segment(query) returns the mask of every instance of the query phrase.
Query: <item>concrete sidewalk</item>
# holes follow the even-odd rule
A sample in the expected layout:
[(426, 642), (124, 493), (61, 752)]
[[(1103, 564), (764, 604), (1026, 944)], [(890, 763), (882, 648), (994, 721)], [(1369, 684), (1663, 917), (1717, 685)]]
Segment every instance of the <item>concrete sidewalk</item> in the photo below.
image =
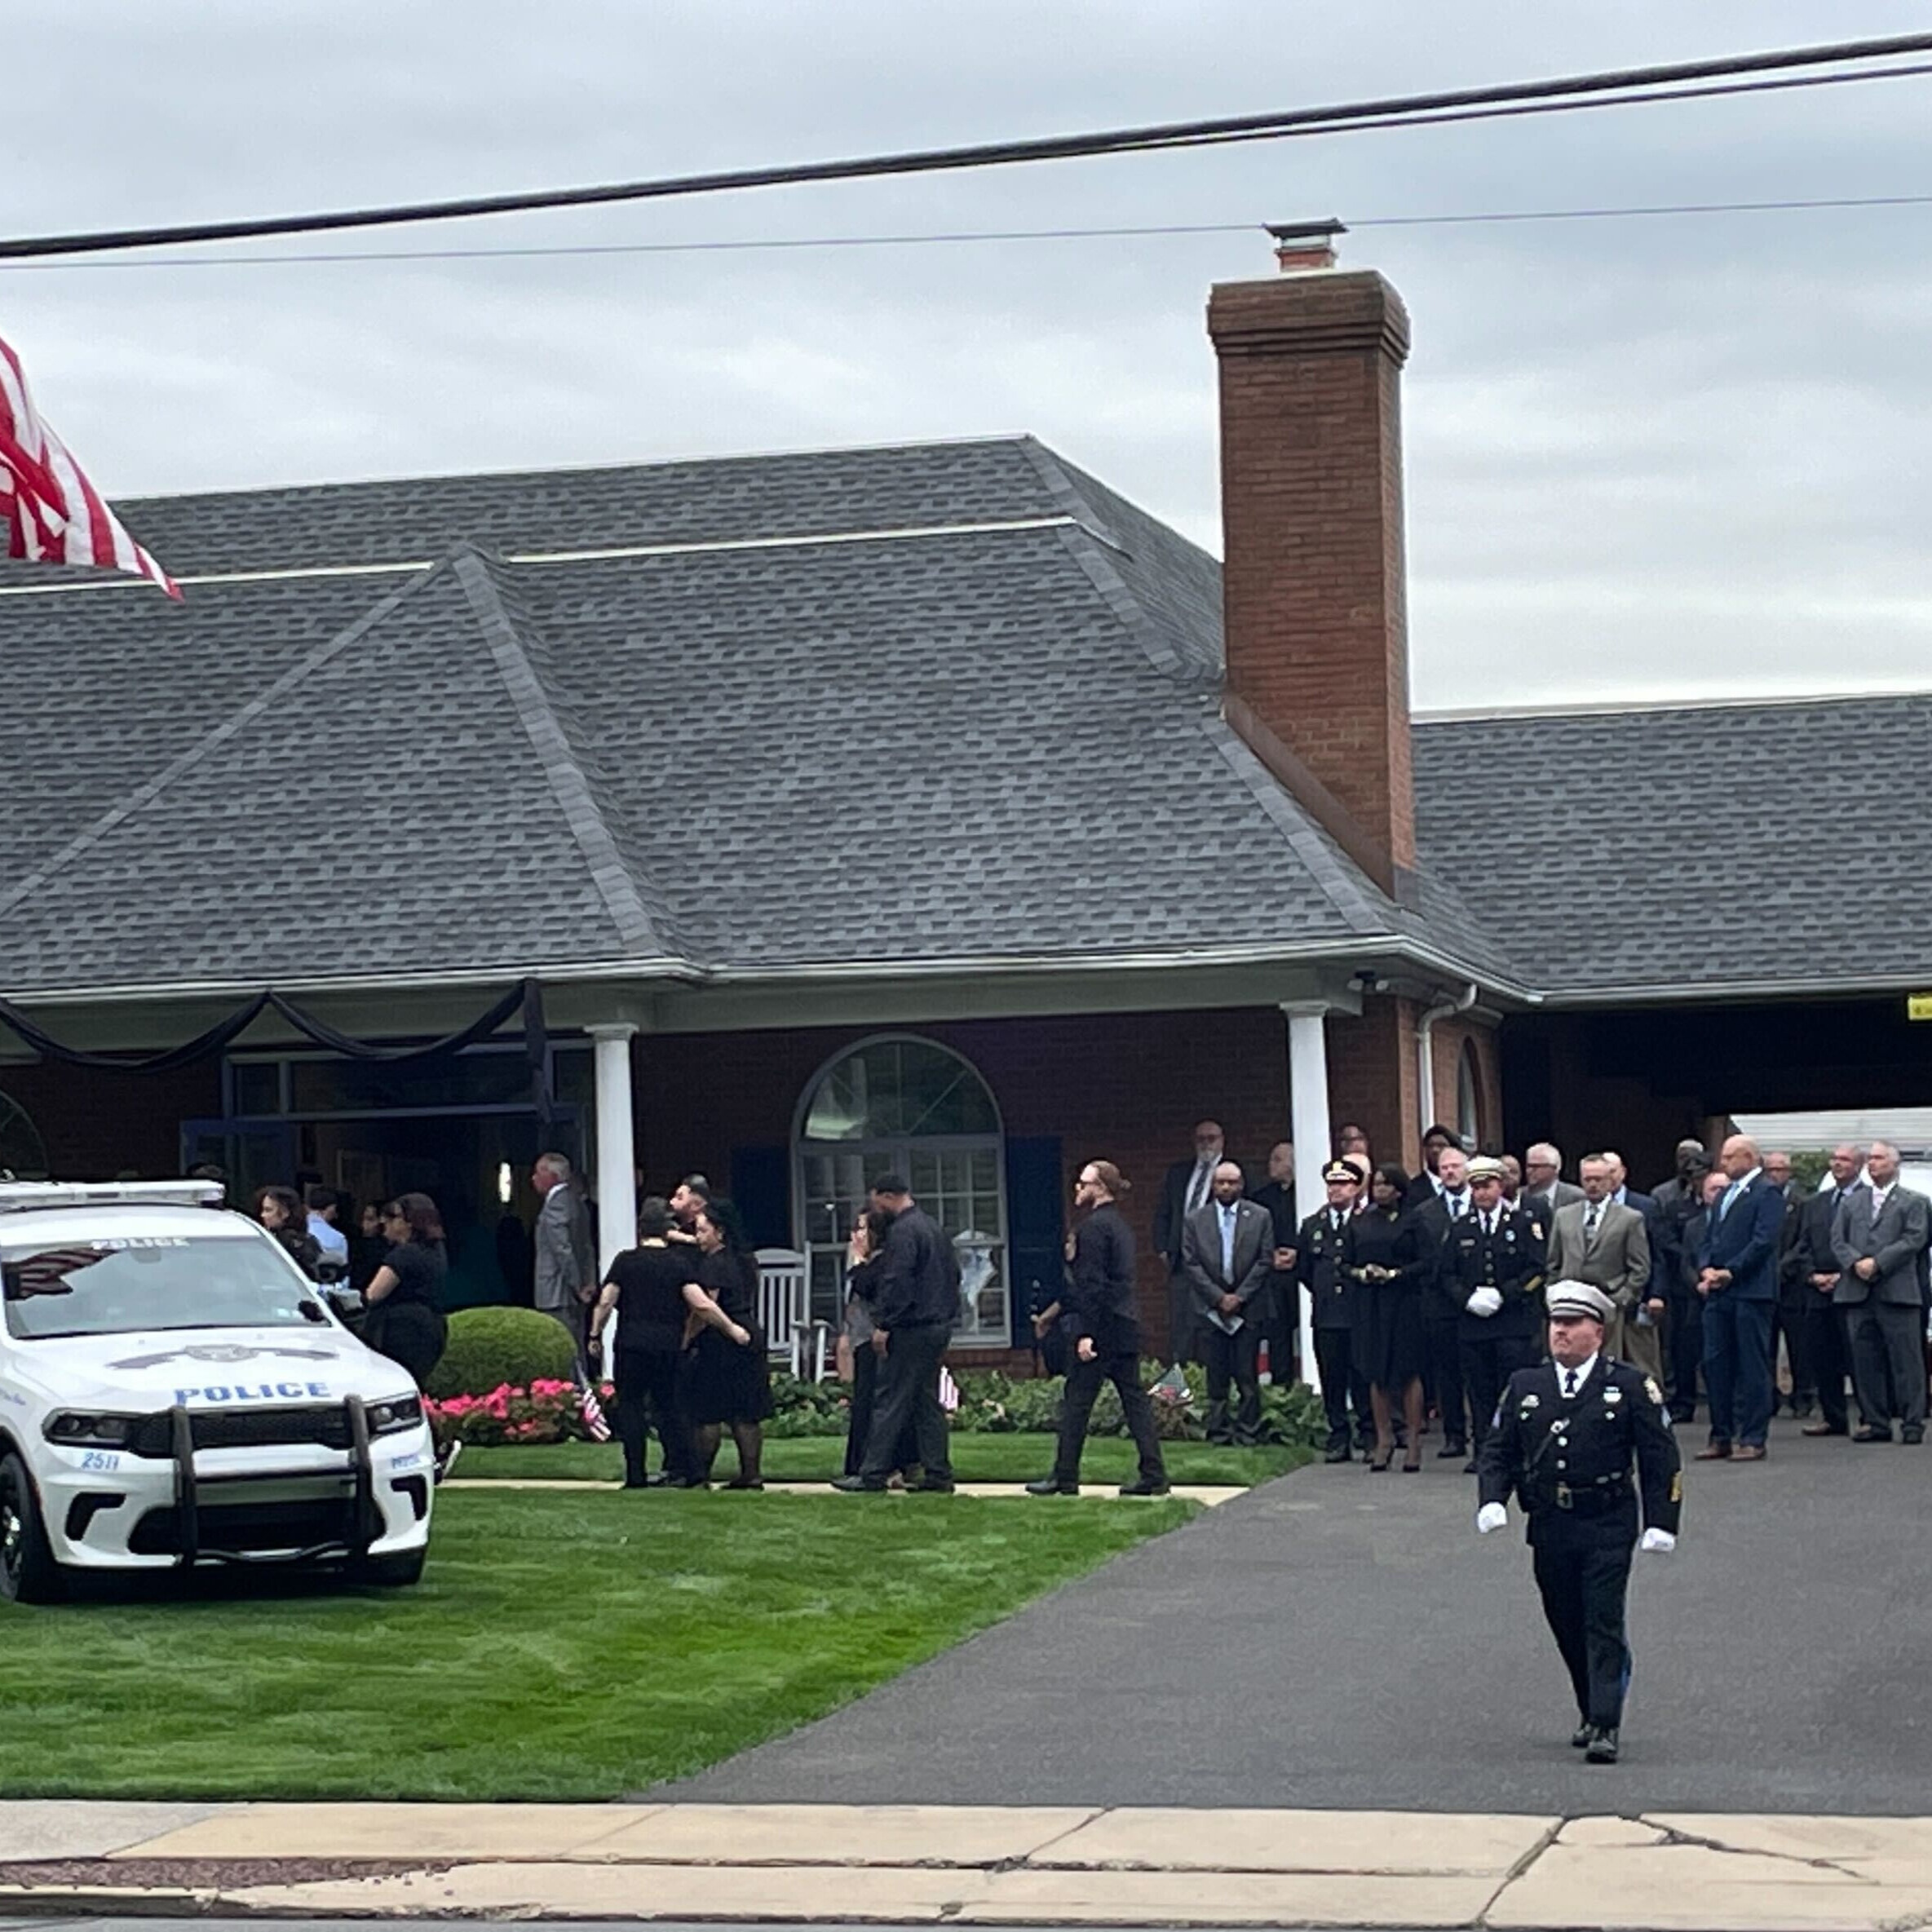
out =
[[(444, 1486), (450, 1489), (595, 1491), (615, 1491), (621, 1485), (605, 1479), (453, 1477)], [(1175, 1483), (1169, 1492), (1172, 1497), (1214, 1508), (1248, 1493), (1248, 1486)], [(957, 1484), (958, 1495), (984, 1499), (1017, 1499), (1037, 1507), (1041, 1499), (1030, 1498), (1023, 1483), (967, 1481)], [(829, 1481), (771, 1479), (763, 1484), (767, 1492), (798, 1494), (833, 1494)], [(1079, 1498), (1119, 1501), (1115, 1483), (1094, 1483), (1081, 1488)], [(720, 1493), (728, 1487), (721, 1482), (717, 1487)], [(887, 1493), (902, 1495), (911, 1492), (901, 1491)]]
[(1873, 1932), (1932, 1919), (1932, 1819), (1666, 1815), (1643, 1818), (1304, 1810), (708, 1805), (124, 1804), (36, 1800), (0, 1805), (0, 1912), (189, 1912), (302, 1916), (559, 1917), (612, 1920), (815, 1920), (903, 1924), (1469, 1927), (1657, 1932)]

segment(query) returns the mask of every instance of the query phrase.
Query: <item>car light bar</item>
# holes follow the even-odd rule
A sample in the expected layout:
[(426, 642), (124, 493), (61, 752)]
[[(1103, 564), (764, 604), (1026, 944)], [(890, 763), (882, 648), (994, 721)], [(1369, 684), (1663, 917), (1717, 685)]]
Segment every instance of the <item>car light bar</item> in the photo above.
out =
[(169, 1180), (163, 1181), (100, 1183), (0, 1182), (0, 1214), (36, 1209), (107, 1205), (220, 1207), (224, 1202), (224, 1189), (219, 1182)]

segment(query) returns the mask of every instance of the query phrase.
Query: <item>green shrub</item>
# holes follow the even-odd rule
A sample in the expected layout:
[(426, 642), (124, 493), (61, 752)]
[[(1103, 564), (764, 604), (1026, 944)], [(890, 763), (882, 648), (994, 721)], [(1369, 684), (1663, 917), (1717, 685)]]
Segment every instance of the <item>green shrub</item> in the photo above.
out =
[(481, 1306), (458, 1311), (450, 1317), (446, 1351), (428, 1380), (427, 1392), (434, 1398), (487, 1395), (505, 1385), (524, 1388), (535, 1382), (573, 1378), (575, 1356), (570, 1336), (554, 1316), (530, 1308)]
[(851, 1395), (847, 1385), (835, 1379), (820, 1383), (800, 1380), (783, 1371), (774, 1371), (770, 1378), (775, 1411), (764, 1426), (767, 1435), (778, 1438), (842, 1437), (847, 1433)]

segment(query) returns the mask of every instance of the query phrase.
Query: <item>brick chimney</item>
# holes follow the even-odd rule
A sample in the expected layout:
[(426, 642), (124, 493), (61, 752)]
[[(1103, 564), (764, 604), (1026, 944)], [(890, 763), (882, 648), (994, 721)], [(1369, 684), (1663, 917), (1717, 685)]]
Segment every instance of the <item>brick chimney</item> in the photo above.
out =
[(1224, 546), (1225, 711), (1230, 723), (1284, 785), (1386, 892), (1405, 903), (1414, 896), (1414, 814), (1411, 769), (1399, 387), (1409, 343), (1408, 317), (1398, 294), (1377, 272), (1333, 268), (1331, 241), (1338, 223), (1275, 230), (1283, 274), (1212, 289), (1207, 322), (1219, 363)]

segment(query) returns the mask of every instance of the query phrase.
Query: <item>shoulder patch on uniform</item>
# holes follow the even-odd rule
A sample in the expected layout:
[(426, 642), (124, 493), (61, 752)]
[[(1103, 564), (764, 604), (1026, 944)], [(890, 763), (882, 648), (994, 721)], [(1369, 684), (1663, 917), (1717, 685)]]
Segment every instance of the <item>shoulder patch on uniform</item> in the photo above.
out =
[(1540, 1396), (1532, 1391), (1523, 1395), (1522, 1399), (1522, 1406), (1527, 1411), (1540, 1407)]
[(1540, 1241), (1545, 1239), (1544, 1231), (1541, 1222), (1532, 1218), (1528, 1223), (1533, 1236)]
[(1665, 1396), (1656, 1378), (1647, 1375), (1644, 1381), (1644, 1387), (1647, 1395), (1652, 1404), (1660, 1408), (1665, 1406)]

